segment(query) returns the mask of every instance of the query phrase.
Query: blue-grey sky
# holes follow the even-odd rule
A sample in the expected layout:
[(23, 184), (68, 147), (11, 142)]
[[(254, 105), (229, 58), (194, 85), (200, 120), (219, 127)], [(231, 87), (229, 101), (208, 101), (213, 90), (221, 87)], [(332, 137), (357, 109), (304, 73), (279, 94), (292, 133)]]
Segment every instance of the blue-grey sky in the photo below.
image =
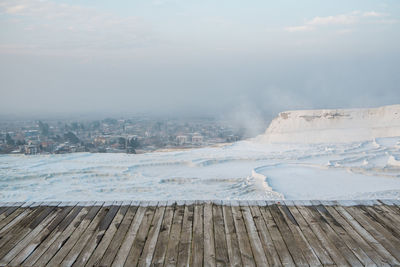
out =
[(0, 114), (39, 114), (90, 113), (114, 114), (118, 113), (193, 114), (222, 114), (247, 110), (268, 113), (289, 109), (316, 108), (366, 107), (400, 103), (400, 0), (341, 0), (331, 1), (309, 0), (300, 1), (188, 0), (114, 0), (1, 0), (0, 5)]

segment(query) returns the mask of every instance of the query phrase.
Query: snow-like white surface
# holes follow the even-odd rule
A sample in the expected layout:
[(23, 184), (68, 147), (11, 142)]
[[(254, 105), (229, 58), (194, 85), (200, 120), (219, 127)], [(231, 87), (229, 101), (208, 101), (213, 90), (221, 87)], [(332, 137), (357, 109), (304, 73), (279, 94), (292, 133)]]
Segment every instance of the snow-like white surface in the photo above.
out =
[(327, 110), (283, 112), (272, 122), (265, 134), (253, 140), (244, 141), (222, 147), (212, 147), (190, 150), (152, 153), (137, 155), (76, 153), (78, 154), (28, 156), (20, 155), (0, 155), (0, 201), (54, 201), (72, 200), (76, 201), (95, 200), (152, 200), (271, 199), (365, 199), (388, 198), (400, 199), (400, 136), (400, 105), (374, 109), (352, 110)]
[(330, 143), (335, 142), (339, 143), (348, 142), (353, 142), (363, 140), (372, 140), (375, 138), (400, 136), (400, 105), (394, 105), (376, 108), (366, 109), (316, 110), (310, 110), (288, 111), (280, 113), (278, 117), (273, 120), (261, 139), (266, 142), (273, 143), (305, 143), (321, 143), (326, 142)]
[(181, 151), (152, 153), (139, 155), (79, 153), (75, 154), (30, 156), (18, 155), (0, 155), (0, 201), (80, 200), (136, 200), (241, 199), (351, 199), (400, 198), (400, 168), (398, 164), (400, 157), (399, 137), (393, 138), (381, 138), (371, 141), (340, 144), (272, 144), (261, 143), (256, 140), (240, 142), (222, 147), (208, 148)]

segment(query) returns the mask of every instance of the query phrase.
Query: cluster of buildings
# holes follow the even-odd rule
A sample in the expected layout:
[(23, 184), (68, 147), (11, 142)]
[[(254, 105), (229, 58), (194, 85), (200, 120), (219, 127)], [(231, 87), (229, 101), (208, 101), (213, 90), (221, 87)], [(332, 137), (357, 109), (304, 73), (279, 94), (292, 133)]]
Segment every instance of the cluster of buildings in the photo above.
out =
[(110, 118), (102, 120), (86, 121), (4, 121), (0, 122), (0, 153), (19, 153), (31, 155), (37, 154), (50, 153), (97, 152), (122, 153), (141, 153), (161, 149), (198, 147), (240, 140), (241, 136), (230, 126), (214, 119), (205, 118), (184, 120), (180, 119), (158, 119), (143, 117), (126, 119), (114, 119)]

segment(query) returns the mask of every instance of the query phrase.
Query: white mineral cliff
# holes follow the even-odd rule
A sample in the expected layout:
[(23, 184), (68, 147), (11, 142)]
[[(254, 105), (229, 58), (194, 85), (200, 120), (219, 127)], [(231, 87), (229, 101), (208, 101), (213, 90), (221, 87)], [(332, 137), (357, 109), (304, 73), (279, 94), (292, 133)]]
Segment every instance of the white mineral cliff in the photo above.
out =
[(372, 140), (375, 138), (400, 136), (400, 105), (392, 105), (377, 108), (363, 109), (344, 109), (322, 110), (303, 110), (282, 112), (273, 120), (264, 134), (259, 136), (259, 140), (270, 143), (341, 143), (368, 140)]

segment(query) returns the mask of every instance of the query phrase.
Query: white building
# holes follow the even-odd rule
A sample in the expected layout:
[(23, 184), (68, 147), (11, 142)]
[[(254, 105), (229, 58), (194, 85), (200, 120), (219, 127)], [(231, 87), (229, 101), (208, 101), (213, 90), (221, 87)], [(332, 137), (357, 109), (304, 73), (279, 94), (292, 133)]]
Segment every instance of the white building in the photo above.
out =
[(176, 139), (178, 145), (182, 145), (186, 143), (187, 143), (187, 136), (183, 135), (179, 135), (181, 136), (177, 136)]
[(192, 137), (192, 144), (202, 144), (203, 142), (203, 136), (199, 135), (195, 135), (193, 136)]

